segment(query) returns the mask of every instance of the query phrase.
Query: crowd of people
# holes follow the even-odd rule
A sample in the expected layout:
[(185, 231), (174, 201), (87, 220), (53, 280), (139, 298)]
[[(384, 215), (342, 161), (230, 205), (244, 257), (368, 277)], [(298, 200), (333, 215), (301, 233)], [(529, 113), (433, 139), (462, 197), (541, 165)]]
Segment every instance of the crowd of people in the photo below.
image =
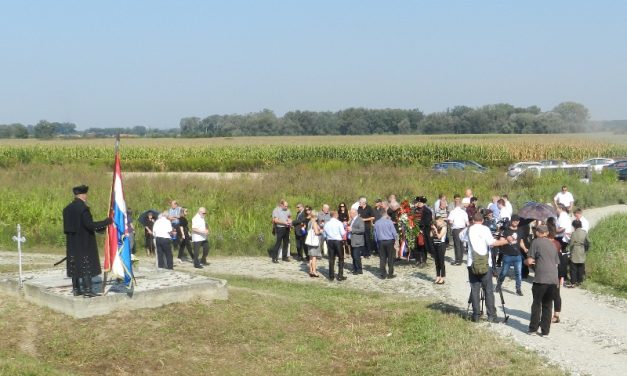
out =
[(395, 278), (395, 263), (404, 260), (419, 268), (425, 267), (430, 254), (435, 266), (435, 284), (444, 284), (446, 277), (445, 253), (452, 243), (451, 267), (466, 264), (471, 290), (469, 301), (473, 307), (472, 321), (478, 321), (480, 317), (480, 301), (484, 298), (488, 321), (497, 322), (494, 300), (494, 292), (502, 294), (502, 284), (513, 267), (517, 295), (523, 296), (522, 281), (528, 277), (530, 268), (534, 270), (533, 297), (529, 334), (549, 335), (550, 323), (559, 323), (561, 308), (560, 287), (575, 287), (582, 283), (585, 273), (585, 253), (589, 245), (587, 234), (590, 225), (579, 208), (571, 215), (575, 199), (564, 185), (552, 202), (556, 215), (545, 218), (523, 218), (515, 213), (507, 194), (492, 197), (484, 208), (469, 188), (463, 197), (455, 193), (450, 204), (445, 194), (440, 194), (431, 208), (425, 196), (399, 202), (394, 194), (386, 200), (376, 199), (374, 207), (362, 196), (353, 204), (339, 203), (335, 211), (324, 203), (318, 212), (310, 206), (298, 203), (293, 217), (286, 200), (280, 200), (272, 215), (272, 230), (276, 240), (270, 257), (274, 263), (291, 261), (290, 246), (290, 234), (294, 233), (296, 249), (295, 259), (309, 264), (309, 277), (320, 277), (317, 261), (324, 256), (328, 257), (328, 280), (346, 280), (345, 258), (351, 258), (351, 273), (357, 276), (363, 273), (362, 260), (375, 255), (379, 257), (379, 276), (383, 279)]
[[(209, 252), (209, 245), (208, 240), (209, 228), (205, 219), (207, 213), (206, 208), (200, 207), (192, 218), (191, 227), (188, 219), (189, 210), (180, 206), (176, 200), (171, 200), (169, 209), (157, 214), (150, 211), (146, 212), (144, 223), (145, 247), (147, 255), (156, 255), (158, 268), (173, 269), (173, 249), (178, 251), (177, 259), (181, 263), (187, 261), (186, 250), (189, 255), (195, 267), (201, 269), (206, 265)], [(199, 253), (202, 248), (202, 254)]]

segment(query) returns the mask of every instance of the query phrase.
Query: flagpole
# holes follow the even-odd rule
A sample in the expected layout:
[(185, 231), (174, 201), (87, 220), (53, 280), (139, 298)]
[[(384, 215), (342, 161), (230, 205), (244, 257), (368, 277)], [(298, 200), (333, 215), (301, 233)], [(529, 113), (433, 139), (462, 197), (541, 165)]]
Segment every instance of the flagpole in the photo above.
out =
[[(109, 260), (108, 261), (108, 266), (110, 270), (112, 266), (112, 261), (109, 256), (110, 256), (109, 231), (111, 225), (107, 225), (105, 232), (106, 243), (105, 252), (105, 261)], [(108, 213), (108, 217), (112, 219), (113, 196), (113, 192), (115, 181), (115, 165), (114, 168), (114, 172), (109, 196), (110, 200)], [(120, 136), (119, 133), (116, 136), (114, 148), (114, 155), (117, 156), (119, 151)], [(106, 269), (104, 273), (103, 282), (101, 288), (101, 293), (104, 294), (108, 276), (108, 272)]]

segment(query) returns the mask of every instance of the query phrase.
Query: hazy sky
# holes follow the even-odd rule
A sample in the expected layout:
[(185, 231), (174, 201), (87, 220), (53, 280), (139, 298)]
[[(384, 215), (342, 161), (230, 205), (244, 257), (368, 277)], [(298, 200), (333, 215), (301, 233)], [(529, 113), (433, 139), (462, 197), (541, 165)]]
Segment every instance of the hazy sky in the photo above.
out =
[(33, 124), (42, 119), (75, 122), (79, 128), (120, 126), (177, 127), (182, 117), (254, 112), (268, 107), (279, 115), (291, 110), (337, 110), (349, 107), (386, 108), (416, 108), (429, 113), (460, 105), (476, 106), (504, 102), (519, 106), (539, 105), (545, 112), (562, 101), (577, 101), (588, 107), (594, 120), (627, 119), (627, 1), (366, 1), (262, 1), (83, 1), (0, 1), (0, 124), (15, 122)]

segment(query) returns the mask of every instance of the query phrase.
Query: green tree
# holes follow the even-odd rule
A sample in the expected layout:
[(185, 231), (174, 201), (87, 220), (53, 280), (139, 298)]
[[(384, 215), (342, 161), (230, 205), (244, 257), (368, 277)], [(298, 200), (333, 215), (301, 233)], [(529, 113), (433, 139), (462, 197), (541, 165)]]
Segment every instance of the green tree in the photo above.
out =
[(557, 105), (553, 110), (553, 111), (561, 116), (565, 127), (565, 131), (570, 132), (579, 132), (583, 131), (590, 115), (588, 109), (584, 105), (574, 102), (564, 102)]
[(40, 139), (49, 139), (55, 136), (55, 126), (51, 123), (45, 120), (40, 120), (34, 127), (34, 137)]

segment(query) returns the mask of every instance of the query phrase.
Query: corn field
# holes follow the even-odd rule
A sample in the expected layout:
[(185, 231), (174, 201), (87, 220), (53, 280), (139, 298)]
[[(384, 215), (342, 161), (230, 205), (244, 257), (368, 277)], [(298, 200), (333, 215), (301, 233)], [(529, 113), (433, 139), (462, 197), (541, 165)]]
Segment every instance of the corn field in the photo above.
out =
[[(302, 144), (238, 145), (202, 144), (197, 142), (187, 147), (181, 140), (159, 139), (144, 145), (122, 141), (121, 154), (126, 171), (246, 171), (259, 170), (281, 165), (291, 165), (302, 163), (337, 161), (364, 165), (374, 163), (393, 166), (428, 166), (435, 162), (451, 159), (470, 159), (489, 166), (504, 166), (517, 161), (551, 159), (565, 160), (575, 163), (588, 158), (601, 156), (614, 157), (627, 155), (627, 143), (617, 144), (596, 140), (580, 141), (573, 139), (548, 141), (538, 136), (515, 139), (510, 137), (478, 139), (468, 138), (465, 143), (461, 138), (449, 139), (424, 138), (421, 143), (373, 144)], [(112, 161), (112, 141), (110, 146), (83, 144), (73, 144), (71, 140), (61, 143), (32, 143), (20, 145), (0, 144), (0, 167), (10, 167), (20, 164), (38, 163), (56, 165), (71, 163), (87, 163), (91, 165), (109, 165)]]

